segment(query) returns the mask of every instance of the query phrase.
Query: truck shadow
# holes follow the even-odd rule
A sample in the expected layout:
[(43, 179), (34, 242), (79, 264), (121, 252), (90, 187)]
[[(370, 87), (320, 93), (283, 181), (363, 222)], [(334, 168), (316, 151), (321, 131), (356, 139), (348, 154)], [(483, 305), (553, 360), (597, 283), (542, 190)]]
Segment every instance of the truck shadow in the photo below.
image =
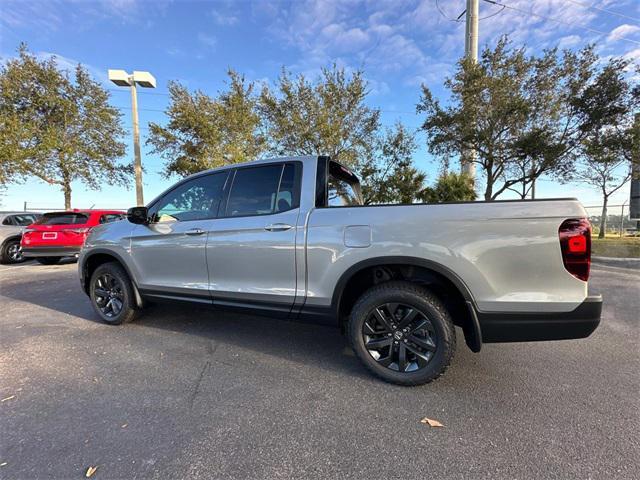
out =
[[(338, 328), (301, 323), (267, 317), (219, 311), (209, 307), (183, 303), (153, 303), (148, 305), (137, 320), (131, 324), (114, 327), (104, 324), (93, 310), (88, 299), (81, 291), (74, 276), (72, 281), (61, 279), (54, 272), (55, 280), (48, 281), (47, 275), (37, 282), (14, 281), (3, 284), (0, 290), (0, 297), (30, 304), (53, 312), (46, 317), (64, 315), (65, 328), (73, 328), (73, 319), (104, 325), (104, 336), (120, 336), (125, 329), (134, 329), (132, 337), (144, 341), (140, 334), (140, 327), (158, 329), (180, 334), (201, 337), (207, 339), (203, 353), (210, 354), (215, 351), (215, 345), (226, 344), (238, 349), (247, 349), (261, 354), (280, 357), (286, 360), (367, 378), (371, 378), (348, 347), (346, 340)], [(34, 316), (42, 317), (44, 312), (34, 312)], [(37, 334), (37, 324), (31, 323), (35, 328), (34, 334)]]

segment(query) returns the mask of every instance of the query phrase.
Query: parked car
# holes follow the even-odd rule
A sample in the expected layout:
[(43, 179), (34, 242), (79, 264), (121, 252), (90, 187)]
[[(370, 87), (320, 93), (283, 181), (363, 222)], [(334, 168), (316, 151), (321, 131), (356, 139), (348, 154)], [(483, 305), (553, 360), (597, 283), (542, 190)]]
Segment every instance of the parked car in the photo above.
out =
[(564, 199), (363, 206), (358, 178), (347, 168), (325, 157), (298, 157), (259, 161), (202, 172), (182, 180), (144, 207), (134, 207), (127, 212), (129, 221), (94, 227), (79, 258), (80, 281), (97, 314), (107, 323), (119, 324), (133, 320), (149, 299), (184, 300), (226, 309), (245, 310), (299, 320), (328, 323), (343, 328), (357, 356), (371, 372), (388, 381), (405, 385), (425, 384), (441, 375), (450, 363), (456, 347), (455, 325), (461, 327), (468, 347), (478, 353), (483, 343), (584, 338), (598, 326), (603, 298), (588, 293), (592, 231), (584, 207), (575, 199)]
[(41, 216), (38, 212), (0, 212), (0, 263), (7, 264), (19, 263), (24, 261), (20, 244), (23, 231), (29, 225), (33, 223)]
[(77, 256), (92, 228), (96, 226), (116, 221), (125, 218), (125, 212), (116, 210), (74, 210), (66, 211), (45, 213), (34, 223), (27, 228), (23, 234), (21, 242), (22, 253), (25, 258), (35, 258), (40, 264), (51, 265), (57, 263), (61, 258)]

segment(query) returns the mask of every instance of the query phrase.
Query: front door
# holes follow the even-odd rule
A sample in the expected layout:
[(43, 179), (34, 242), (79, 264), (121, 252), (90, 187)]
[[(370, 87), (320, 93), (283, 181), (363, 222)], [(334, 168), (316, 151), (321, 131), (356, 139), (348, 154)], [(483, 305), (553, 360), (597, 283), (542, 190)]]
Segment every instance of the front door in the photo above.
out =
[(288, 315), (294, 302), (296, 294), (296, 266), (295, 253), (302, 165), (298, 161), (260, 166), (237, 168), (229, 179), (230, 188), (227, 201), (208, 236), (207, 251), (211, 291), (214, 298), (214, 304), (228, 307), (257, 308), (282, 316)]
[(149, 209), (151, 222), (147, 225), (137, 225), (133, 233), (131, 242), (132, 256), (138, 275), (139, 288), (146, 295), (211, 302), (206, 254), (207, 235), (212, 228), (217, 214), (228, 172), (203, 175), (181, 183), (157, 200)]

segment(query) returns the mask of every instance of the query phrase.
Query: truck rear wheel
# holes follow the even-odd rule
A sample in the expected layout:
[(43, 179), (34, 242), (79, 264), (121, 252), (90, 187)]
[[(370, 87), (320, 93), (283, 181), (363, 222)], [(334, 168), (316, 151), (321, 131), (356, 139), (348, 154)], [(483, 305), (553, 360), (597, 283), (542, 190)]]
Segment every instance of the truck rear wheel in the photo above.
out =
[(348, 334), (351, 345), (355, 353), (369, 370), (377, 376), (388, 382), (410, 386), (428, 383), (442, 375), (450, 363), (455, 351), (455, 329), (450, 316), (440, 300), (428, 290), (420, 286), (407, 282), (393, 281), (372, 287), (360, 297), (353, 308), (349, 319)]

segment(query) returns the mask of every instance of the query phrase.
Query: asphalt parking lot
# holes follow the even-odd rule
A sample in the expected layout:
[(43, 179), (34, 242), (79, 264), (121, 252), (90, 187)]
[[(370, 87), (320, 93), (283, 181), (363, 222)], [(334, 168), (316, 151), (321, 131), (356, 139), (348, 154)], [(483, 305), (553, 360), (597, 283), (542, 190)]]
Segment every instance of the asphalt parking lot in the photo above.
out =
[[(452, 367), (443, 378), (427, 386), (410, 388), (387, 385), (368, 375), (337, 330), (263, 318), (218, 313), (188, 305), (155, 305), (138, 321), (120, 328), (100, 324), (78, 284), (75, 263), (48, 267), (30, 263), (0, 269), (0, 478), (83, 478), (88, 466), (98, 467), (92, 478), (339, 478), (569, 478), (638, 479), (640, 470), (640, 271), (595, 265), (590, 289), (605, 296), (604, 318), (598, 330), (586, 340), (484, 346), (480, 355), (468, 352), (460, 335)], [(442, 422), (445, 428), (432, 428), (419, 422), (425, 416)]]

